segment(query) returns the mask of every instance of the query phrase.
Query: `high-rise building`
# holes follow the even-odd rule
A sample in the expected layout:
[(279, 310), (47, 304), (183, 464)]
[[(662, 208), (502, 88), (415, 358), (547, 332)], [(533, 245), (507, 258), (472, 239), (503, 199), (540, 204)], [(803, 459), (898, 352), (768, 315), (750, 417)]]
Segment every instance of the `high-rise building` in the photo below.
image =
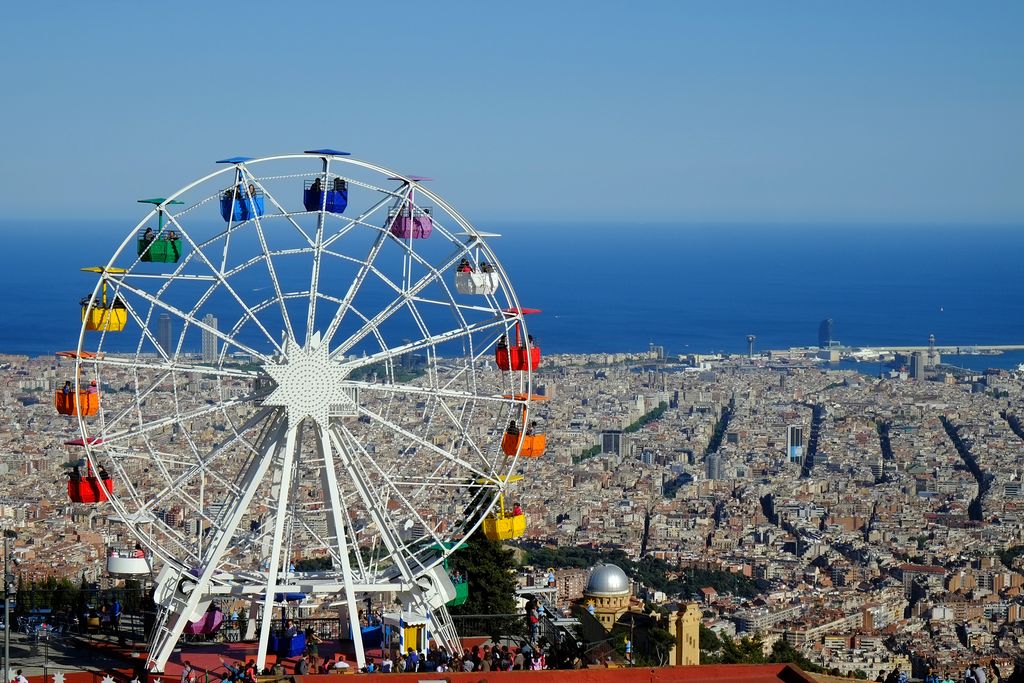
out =
[(925, 378), (925, 354), (919, 351), (916, 351), (911, 354), (910, 363), (910, 374), (913, 379), (920, 380)]
[(162, 313), (158, 319), (157, 341), (159, 345), (168, 356), (172, 351), (171, 341), (172, 335), (171, 317), (166, 313)]
[(722, 457), (713, 453), (707, 456), (705, 462), (706, 478), (710, 480), (718, 480), (723, 478)]
[(804, 427), (801, 425), (790, 425), (787, 429), (787, 445), (786, 449), (787, 459), (792, 462), (802, 465), (804, 456)]
[[(218, 344), (217, 337), (213, 332), (204, 329), (202, 332), (202, 358), (204, 363), (216, 363), (218, 356)], [(214, 330), (218, 330), (218, 321), (216, 317), (211, 314), (206, 314), (202, 320), (203, 324)]]
[(622, 431), (618, 430), (601, 432), (602, 454), (608, 454), (621, 455), (622, 451)]
[(819, 348), (830, 348), (832, 341), (832, 333), (833, 319), (823, 319), (819, 325), (818, 340)]

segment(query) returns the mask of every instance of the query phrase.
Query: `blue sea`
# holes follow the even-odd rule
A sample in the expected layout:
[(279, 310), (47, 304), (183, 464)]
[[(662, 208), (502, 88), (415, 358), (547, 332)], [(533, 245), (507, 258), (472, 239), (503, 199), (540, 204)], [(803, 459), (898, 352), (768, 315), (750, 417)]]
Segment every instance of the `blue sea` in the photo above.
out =
[[(816, 345), (819, 321), (833, 318), (833, 338), (847, 345), (920, 345), (934, 333), (939, 344), (1024, 344), (1024, 227), (955, 225), (937, 226), (618, 224), (491, 224), (486, 229), (503, 235), (492, 243), (524, 306), (543, 309), (530, 326), (546, 351), (567, 353), (637, 351), (654, 341), (670, 354), (746, 350), (746, 334), (757, 335), (757, 349)], [(0, 326), (0, 352), (40, 355), (75, 346), (79, 329), (78, 302), (94, 281), (79, 267), (104, 264), (135, 223), (132, 219), (84, 222), (74, 217), (65, 221), (0, 221), (6, 254), (3, 280), (6, 297), (6, 323)], [(1024, 354), (1010, 353), (999, 356), (960, 356), (947, 359), (966, 368), (1017, 367)]]

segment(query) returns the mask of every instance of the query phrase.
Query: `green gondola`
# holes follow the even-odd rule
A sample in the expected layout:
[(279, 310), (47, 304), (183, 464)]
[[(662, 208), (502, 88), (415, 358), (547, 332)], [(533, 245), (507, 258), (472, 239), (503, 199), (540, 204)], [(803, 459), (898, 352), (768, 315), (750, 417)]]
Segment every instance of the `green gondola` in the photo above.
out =
[(182, 240), (176, 234), (174, 230), (164, 230), (164, 211), (163, 206), (170, 204), (184, 204), (176, 200), (167, 202), (165, 198), (138, 199), (139, 203), (155, 204), (158, 208), (158, 228), (155, 232), (149, 227), (139, 232), (137, 240), (137, 253), (141, 261), (150, 262), (175, 263), (179, 261), (182, 251)]

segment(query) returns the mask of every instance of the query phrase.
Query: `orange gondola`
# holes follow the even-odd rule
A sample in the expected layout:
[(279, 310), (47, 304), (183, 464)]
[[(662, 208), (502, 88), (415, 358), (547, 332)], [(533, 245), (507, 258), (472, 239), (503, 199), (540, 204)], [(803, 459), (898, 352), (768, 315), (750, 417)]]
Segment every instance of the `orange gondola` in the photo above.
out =
[[(507, 431), (502, 438), (502, 449), (505, 454), (509, 456), (515, 456), (518, 450), (520, 456), (530, 458), (539, 457), (544, 453), (546, 446), (546, 435), (542, 434), (526, 435), (514, 434)], [(522, 445), (520, 451), (520, 442)]]
[(72, 391), (66, 392), (62, 389), (55, 391), (55, 406), (59, 414), (73, 416), (91, 416), (97, 414), (99, 405), (99, 392), (89, 390), (76, 392)]
[[(501, 447), (503, 452), (508, 456), (514, 456), (518, 453), (521, 457), (531, 458), (540, 457), (546, 451), (546, 434), (536, 432), (536, 422), (532, 422), (530, 426), (526, 427), (526, 433), (522, 434), (516, 424), (515, 420), (512, 420), (503, 435)], [(517, 400), (540, 401), (547, 400), (547, 396), (533, 395), (522, 393), (513, 395), (505, 395), (504, 398), (512, 398)], [(521, 424), (526, 426), (527, 410), (525, 403), (523, 406)]]
[[(85, 389), (75, 392), (72, 381), (68, 380), (63, 388), (56, 391), (54, 400), (55, 406), (59, 414), (73, 416), (92, 416), (98, 412), (99, 402), (99, 393), (94, 379)], [(60, 358), (91, 360), (102, 358), (103, 354), (81, 351), (61, 351), (54, 354)]]

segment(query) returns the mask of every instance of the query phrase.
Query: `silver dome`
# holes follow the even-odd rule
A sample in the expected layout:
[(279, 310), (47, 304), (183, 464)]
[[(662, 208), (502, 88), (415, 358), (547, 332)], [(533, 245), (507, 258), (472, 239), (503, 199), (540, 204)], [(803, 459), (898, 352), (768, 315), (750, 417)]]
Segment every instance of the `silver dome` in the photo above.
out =
[(604, 596), (620, 596), (627, 595), (630, 591), (630, 582), (624, 571), (617, 566), (610, 564), (599, 564), (592, 571), (589, 577), (585, 593), (589, 595)]

